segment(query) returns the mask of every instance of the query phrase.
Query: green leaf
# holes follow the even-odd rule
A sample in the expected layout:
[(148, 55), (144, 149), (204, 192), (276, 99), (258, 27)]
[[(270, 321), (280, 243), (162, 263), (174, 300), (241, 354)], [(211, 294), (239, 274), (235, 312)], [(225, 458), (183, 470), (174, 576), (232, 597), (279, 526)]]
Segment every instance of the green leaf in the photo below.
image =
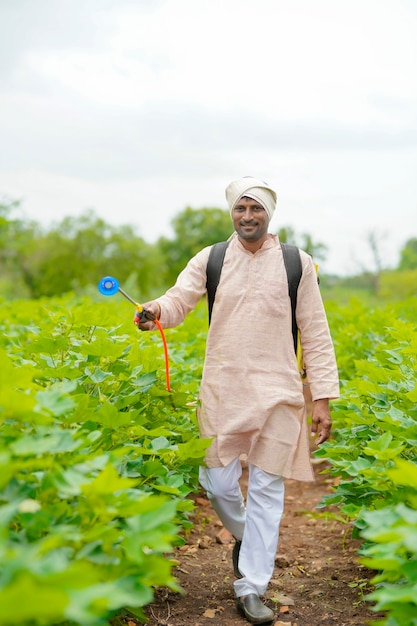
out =
[(156, 438), (152, 439), (151, 446), (154, 451), (157, 451), (167, 449), (172, 449), (177, 446), (172, 446), (167, 438), (163, 436), (161, 436)]
[(62, 621), (69, 599), (67, 594), (62, 590), (52, 585), (43, 584), (31, 577), (27, 573), (23, 573), (13, 581), (13, 583), (0, 590), (0, 614), (2, 623), (7, 624), (14, 624), (31, 623), (34, 618), (40, 623), (45, 622), (50, 624)]
[(135, 606), (143, 606), (151, 601), (153, 596), (153, 590), (148, 586), (130, 583), (128, 578), (126, 583), (123, 579), (120, 581), (113, 581), (94, 585), (81, 589), (72, 590), (69, 592), (70, 602), (65, 612), (65, 616), (79, 624), (88, 625), (97, 623), (97, 616), (105, 614), (107, 612), (130, 605)]
[(94, 415), (94, 420), (99, 424), (105, 425), (112, 429), (116, 429), (129, 424), (132, 422), (132, 416), (130, 412), (120, 411), (117, 410), (116, 406), (107, 402), (101, 405), (99, 409)]
[(108, 372), (103, 370), (98, 367), (93, 370), (89, 367), (85, 367), (85, 372), (91, 381), (97, 384), (101, 383), (105, 380), (112, 377), (114, 375), (110, 372)]
[(81, 446), (82, 442), (74, 439), (74, 433), (68, 430), (60, 430), (56, 429), (48, 435), (46, 432), (41, 431), (32, 435), (27, 435), (10, 444), (10, 448), (15, 455), (23, 456), (30, 455), (42, 455), (48, 453), (52, 453), (56, 454), (66, 452), (72, 452)]
[(109, 463), (98, 475), (97, 477), (88, 484), (83, 485), (81, 488), (82, 492), (88, 495), (98, 495), (113, 494), (118, 491), (134, 487), (135, 481), (129, 478), (120, 477), (115, 468)]
[(178, 448), (177, 455), (180, 460), (187, 460), (189, 461), (194, 460), (201, 461), (204, 459), (207, 448), (211, 445), (212, 439), (192, 438), (190, 441), (178, 444)]
[(387, 470), (387, 473), (389, 477), (395, 484), (400, 485), (412, 487), (417, 490), (417, 464), (401, 459), (397, 459), (395, 468)]
[(44, 409), (51, 412), (54, 416), (59, 417), (64, 415), (72, 411), (75, 405), (74, 400), (68, 395), (77, 388), (77, 382), (73, 380), (53, 384), (46, 390), (38, 393), (37, 396), (38, 405)]

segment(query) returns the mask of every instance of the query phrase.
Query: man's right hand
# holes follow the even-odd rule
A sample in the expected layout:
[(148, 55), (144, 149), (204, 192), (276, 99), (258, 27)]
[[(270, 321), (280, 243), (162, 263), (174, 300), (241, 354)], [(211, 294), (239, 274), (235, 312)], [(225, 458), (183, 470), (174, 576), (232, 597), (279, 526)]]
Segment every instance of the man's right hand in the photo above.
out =
[(160, 315), (160, 304), (156, 301), (146, 302), (143, 306), (143, 310), (142, 314), (136, 311), (134, 318), (134, 322), (139, 329), (145, 331), (153, 330), (157, 327), (153, 319), (159, 319)]

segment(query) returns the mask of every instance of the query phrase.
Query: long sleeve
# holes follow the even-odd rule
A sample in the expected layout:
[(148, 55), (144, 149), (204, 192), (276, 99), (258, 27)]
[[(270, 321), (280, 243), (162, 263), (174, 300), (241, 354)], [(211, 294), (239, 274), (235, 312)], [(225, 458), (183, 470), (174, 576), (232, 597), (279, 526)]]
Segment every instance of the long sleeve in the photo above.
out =
[(157, 299), (161, 308), (160, 324), (165, 328), (174, 327), (181, 323), (187, 315), (197, 304), (206, 291), (206, 270), (210, 247), (206, 247), (194, 256), (188, 263), (184, 270), (180, 273), (174, 286), (169, 289), (165, 294)]
[(302, 345), (308, 380), (313, 400), (321, 398), (339, 398), (339, 379), (333, 344), (330, 334), (328, 323), (317, 281), (316, 272), (311, 257), (305, 253), (301, 253), (303, 262), (303, 272), (299, 287), (298, 293), (296, 317), (300, 332), (301, 345)]

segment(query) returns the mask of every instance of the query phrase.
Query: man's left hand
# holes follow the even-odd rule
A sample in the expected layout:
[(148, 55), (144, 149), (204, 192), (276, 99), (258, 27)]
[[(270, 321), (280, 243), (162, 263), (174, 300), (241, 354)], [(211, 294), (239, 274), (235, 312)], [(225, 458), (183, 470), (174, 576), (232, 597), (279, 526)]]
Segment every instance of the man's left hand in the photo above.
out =
[(315, 442), (318, 445), (326, 441), (330, 435), (332, 423), (330, 413), (329, 400), (327, 398), (316, 400), (313, 405), (312, 420), (311, 432), (314, 436), (318, 431), (318, 436)]

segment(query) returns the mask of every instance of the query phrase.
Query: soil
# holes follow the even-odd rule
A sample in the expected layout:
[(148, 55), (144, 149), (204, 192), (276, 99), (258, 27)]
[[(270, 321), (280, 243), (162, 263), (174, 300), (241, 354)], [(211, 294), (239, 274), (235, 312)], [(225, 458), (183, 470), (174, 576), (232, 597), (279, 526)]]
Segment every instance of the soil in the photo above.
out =
[[(375, 574), (359, 564), (357, 553), (361, 543), (351, 538), (352, 527), (336, 517), (338, 513), (316, 508), (323, 495), (331, 491), (333, 479), (323, 472), (323, 464), (316, 463), (316, 483), (303, 483), (286, 480), (285, 512), (280, 527), (280, 538), (274, 574), (264, 598), (265, 603), (276, 612), (274, 626), (365, 626), (383, 615), (372, 611), (372, 605), (363, 598), (373, 590), (370, 581)], [(149, 626), (243, 626), (249, 623), (236, 611), (233, 587), (232, 552), (234, 540), (220, 523), (203, 492), (194, 497), (196, 507), (193, 519), (194, 527), (186, 538), (186, 544), (177, 549), (174, 557), (177, 563), (173, 571), (185, 593), (181, 594), (164, 589), (156, 590), (154, 602), (146, 607)], [(247, 473), (245, 469), (242, 478), (242, 489), (245, 490)], [(138, 622), (127, 619), (128, 626), (133, 626)]]

